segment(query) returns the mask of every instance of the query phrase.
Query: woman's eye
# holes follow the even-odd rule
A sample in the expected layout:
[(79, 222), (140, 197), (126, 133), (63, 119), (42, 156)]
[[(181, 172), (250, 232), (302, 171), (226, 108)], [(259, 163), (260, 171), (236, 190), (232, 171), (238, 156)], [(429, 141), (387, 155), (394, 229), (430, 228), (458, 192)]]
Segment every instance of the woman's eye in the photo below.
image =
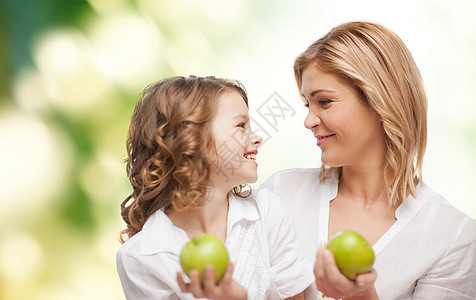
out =
[(318, 101), (319, 105), (322, 107), (328, 106), (331, 102), (330, 100), (326, 99), (322, 99)]
[(246, 123), (245, 122), (241, 122), (243, 123), (238, 124), (238, 127), (245, 128), (246, 127)]
[(319, 99), (311, 100), (311, 102), (305, 101), (307, 102), (303, 105), (307, 108), (308, 108), (312, 105), (310, 104), (317, 105), (322, 108), (327, 108), (333, 101), (328, 99), (322, 98)]

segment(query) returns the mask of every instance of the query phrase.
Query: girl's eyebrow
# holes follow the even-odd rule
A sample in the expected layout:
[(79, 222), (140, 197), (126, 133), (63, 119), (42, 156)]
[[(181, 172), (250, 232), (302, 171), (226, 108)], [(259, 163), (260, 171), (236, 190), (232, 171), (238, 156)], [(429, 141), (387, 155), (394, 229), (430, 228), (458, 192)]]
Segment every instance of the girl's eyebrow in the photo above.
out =
[(249, 119), (249, 116), (244, 114), (238, 114), (240, 115), (236, 115), (232, 118), (235, 119)]

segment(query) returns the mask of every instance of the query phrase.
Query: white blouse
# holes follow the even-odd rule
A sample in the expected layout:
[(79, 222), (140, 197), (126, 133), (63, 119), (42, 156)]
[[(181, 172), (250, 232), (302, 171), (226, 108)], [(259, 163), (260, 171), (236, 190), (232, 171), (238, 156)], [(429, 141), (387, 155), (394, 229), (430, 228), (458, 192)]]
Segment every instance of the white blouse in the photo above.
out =
[[(476, 221), (458, 210), (424, 184), (416, 187), (416, 198), (409, 196), (406, 202), (400, 205), (395, 212), (396, 221), (373, 247), (376, 257), (374, 267), (377, 272), (376, 289), (380, 299), (476, 299)], [(270, 189), (283, 200), (287, 210), (294, 220), (300, 242), (302, 243), (305, 257), (314, 264), (316, 252), (321, 241), (327, 243), (329, 216), (329, 202), (337, 196), (338, 183), (331, 179), (319, 183), (319, 169), (292, 169), (279, 172), (270, 177), (261, 187)], [(306, 292), (306, 299), (322, 299), (313, 284)]]
[[(293, 296), (303, 291), (314, 282), (312, 266), (304, 257), (296, 237), (293, 222), (286, 214), (283, 206), (276, 196), (268, 191), (259, 191), (244, 199), (231, 195), (229, 199), (229, 209), (227, 223), (227, 234), (225, 245), (229, 253), (230, 259), (234, 264), (233, 278), (248, 290), (248, 299), (281, 299)], [(152, 215), (144, 225), (143, 229), (123, 244), (117, 254), (117, 268), (126, 298), (143, 300), (152, 299), (194, 299), (191, 293), (185, 294), (181, 292), (176, 279), (176, 271), (182, 271), (179, 259), (181, 249), (189, 240), (188, 235), (181, 228), (174, 226), (165, 213), (160, 210)]]

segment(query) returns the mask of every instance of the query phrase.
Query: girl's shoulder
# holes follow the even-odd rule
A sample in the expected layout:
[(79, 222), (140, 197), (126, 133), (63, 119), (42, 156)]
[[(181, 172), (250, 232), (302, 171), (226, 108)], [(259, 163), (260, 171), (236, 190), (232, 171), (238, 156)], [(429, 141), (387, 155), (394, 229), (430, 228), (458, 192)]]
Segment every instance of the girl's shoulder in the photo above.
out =
[[(265, 188), (258, 189), (253, 189), (250, 195), (246, 197), (241, 197), (234, 195), (230, 200), (230, 209), (241, 211), (241, 214), (246, 218), (250, 220), (256, 219), (254, 220), (260, 219), (264, 220), (271, 215), (279, 215), (284, 214), (284, 210), (282, 202), (276, 194), (272, 190)], [(253, 213), (256, 213), (255, 218), (252, 217)]]

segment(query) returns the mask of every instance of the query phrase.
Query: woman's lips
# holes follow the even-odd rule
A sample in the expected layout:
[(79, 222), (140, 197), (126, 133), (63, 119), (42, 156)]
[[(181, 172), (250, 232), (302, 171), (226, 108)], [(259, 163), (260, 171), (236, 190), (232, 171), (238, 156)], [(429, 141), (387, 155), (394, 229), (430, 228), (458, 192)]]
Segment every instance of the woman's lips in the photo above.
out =
[(330, 138), (336, 135), (334, 134), (331, 134), (327, 135), (317, 135), (315, 136), (317, 140), (317, 145), (320, 146)]

